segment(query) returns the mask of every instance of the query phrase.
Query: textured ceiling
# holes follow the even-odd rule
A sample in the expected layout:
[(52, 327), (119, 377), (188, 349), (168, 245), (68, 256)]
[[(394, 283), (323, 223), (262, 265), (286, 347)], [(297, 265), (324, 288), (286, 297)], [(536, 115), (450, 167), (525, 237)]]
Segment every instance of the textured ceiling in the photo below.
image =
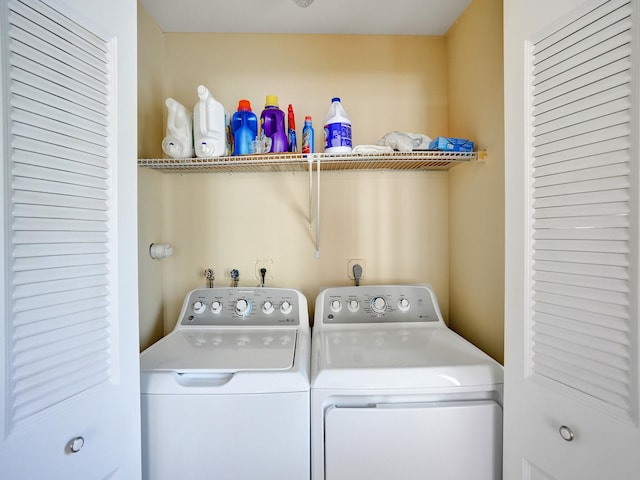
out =
[(306, 8), (299, 7), (291, 0), (140, 0), (164, 32), (230, 32), (338, 34), (428, 35), (444, 35), (472, 0), (315, 0)]

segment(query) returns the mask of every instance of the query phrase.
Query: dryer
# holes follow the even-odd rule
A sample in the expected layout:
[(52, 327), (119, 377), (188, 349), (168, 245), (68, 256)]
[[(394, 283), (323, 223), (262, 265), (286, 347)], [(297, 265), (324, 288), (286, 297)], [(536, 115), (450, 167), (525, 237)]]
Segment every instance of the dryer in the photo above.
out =
[(175, 330), (140, 354), (141, 380), (143, 478), (150, 480), (203, 479), (308, 479), (310, 475), (309, 374), (310, 340), (307, 301), (297, 290), (269, 288), (208, 288), (193, 290), (186, 295)]
[(347, 480), (359, 478), (370, 480), (415, 480), (429, 478), (455, 480), (496, 480), (501, 478), (503, 373), (501, 365), (447, 327), (443, 320), (433, 289), (427, 285), (389, 285), (329, 288), (321, 291), (316, 300), (312, 346), (311, 425), (312, 433), (312, 480)]

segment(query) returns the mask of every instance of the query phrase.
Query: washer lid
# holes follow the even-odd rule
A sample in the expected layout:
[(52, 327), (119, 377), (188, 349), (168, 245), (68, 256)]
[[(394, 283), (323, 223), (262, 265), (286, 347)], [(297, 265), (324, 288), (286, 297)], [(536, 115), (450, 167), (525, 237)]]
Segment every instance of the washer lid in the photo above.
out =
[(174, 371), (182, 373), (197, 372), (236, 372), (246, 370), (286, 370), (292, 368), (294, 361), (297, 331), (293, 329), (250, 330), (246, 329), (225, 330), (219, 329), (186, 329), (184, 330), (175, 330), (143, 352), (140, 357), (141, 371)]
[(418, 327), (395, 325), (391, 327), (336, 329), (325, 331), (313, 339), (320, 351), (312, 355), (315, 377), (312, 383), (313, 388), (416, 388), (450, 386), (493, 385), (503, 382), (502, 367), (483, 352), (444, 326)]

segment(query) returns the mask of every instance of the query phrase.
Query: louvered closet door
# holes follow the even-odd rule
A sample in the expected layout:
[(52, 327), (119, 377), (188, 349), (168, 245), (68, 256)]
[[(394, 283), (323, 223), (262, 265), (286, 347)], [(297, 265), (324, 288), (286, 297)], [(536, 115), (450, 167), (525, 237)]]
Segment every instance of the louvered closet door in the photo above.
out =
[[(528, 2), (526, 9), (507, 1), (508, 25), (505, 41), (524, 42), (528, 77), (510, 80), (521, 52), (506, 57), (507, 105), (524, 95), (526, 105), (517, 121), (507, 119), (507, 182), (514, 182), (507, 190), (508, 255), (507, 260), (507, 336), (505, 422), (505, 478), (570, 479), (635, 478), (640, 470), (640, 446), (638, 388), (638, 232), (640, 207), (638, 193), (639, 127), (638, 2), (633, 0), (585, 1), (553, 23), (555, 2)], [(516, 33), (518, 17), (526, 26)], [(515, 84), (519, 79), (526, 86), (524, 91)]]
[[(135, 219), (135, 205), (125, 203), (133, 196), (125, 191), (118, 173), (132, 171), (124, 162), (135, 164), (135, 133), (122, 130), (129, 122), (123, 115), (136, 115), (130, 107), (119, 112), (118, 96), (135, 88), (135, 57), (128, 54), (120, 58), (122, 50), (135, 36), (135, 22), (126, 21), (134, 30), (119, 38), (113, 33), (118, 14), (136, 16), (127, 1), (107, 2), (114, 11), (107, 14), (100, 1), (77, 1), (74, 9), (59, 1), (11, 0), (2, 4), (2, 46), (4, 151), (4, 272), (5, 317), (4, 322), (4, 434), (0, 452), (2, 478), (136, 478), (138, 467), (137, 311), (129, 311), (124, 317), (121, 309), (123, 305), (135, 306), (135, 294), (121, 292), (136, 289), (135, 267), (122, 267), (120, 260), (135, 251), (135, 231), (124, 233)], [(116, 72), (128, 65), (130, 85), (123, 85)]]

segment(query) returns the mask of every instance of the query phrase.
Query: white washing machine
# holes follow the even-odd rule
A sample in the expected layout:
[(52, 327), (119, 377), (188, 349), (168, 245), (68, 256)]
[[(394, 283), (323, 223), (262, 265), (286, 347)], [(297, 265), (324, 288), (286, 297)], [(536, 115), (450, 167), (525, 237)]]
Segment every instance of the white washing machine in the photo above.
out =
[(143, 450), (143, 478), (150, 480), (172, 480), (183, 478), (191, 480), (218, 479), (236, 480), (253, 479), (308, 479), (310, 475), (309, 364), (310, 340), (307, 301), (297, 290), (269, 288), (208, 288), (194, 290), (187, 294), (175, 330), (140, 354)]
[(503, 370), (501, 365), (448, 328), (443, 321), (434, 292), (428, 285), (395, 286), (328, 287), (316, 299), (312, 346), (311, 425), (312, 431), (312, 480), (424, 480), (494, 480), (501, 479)]

